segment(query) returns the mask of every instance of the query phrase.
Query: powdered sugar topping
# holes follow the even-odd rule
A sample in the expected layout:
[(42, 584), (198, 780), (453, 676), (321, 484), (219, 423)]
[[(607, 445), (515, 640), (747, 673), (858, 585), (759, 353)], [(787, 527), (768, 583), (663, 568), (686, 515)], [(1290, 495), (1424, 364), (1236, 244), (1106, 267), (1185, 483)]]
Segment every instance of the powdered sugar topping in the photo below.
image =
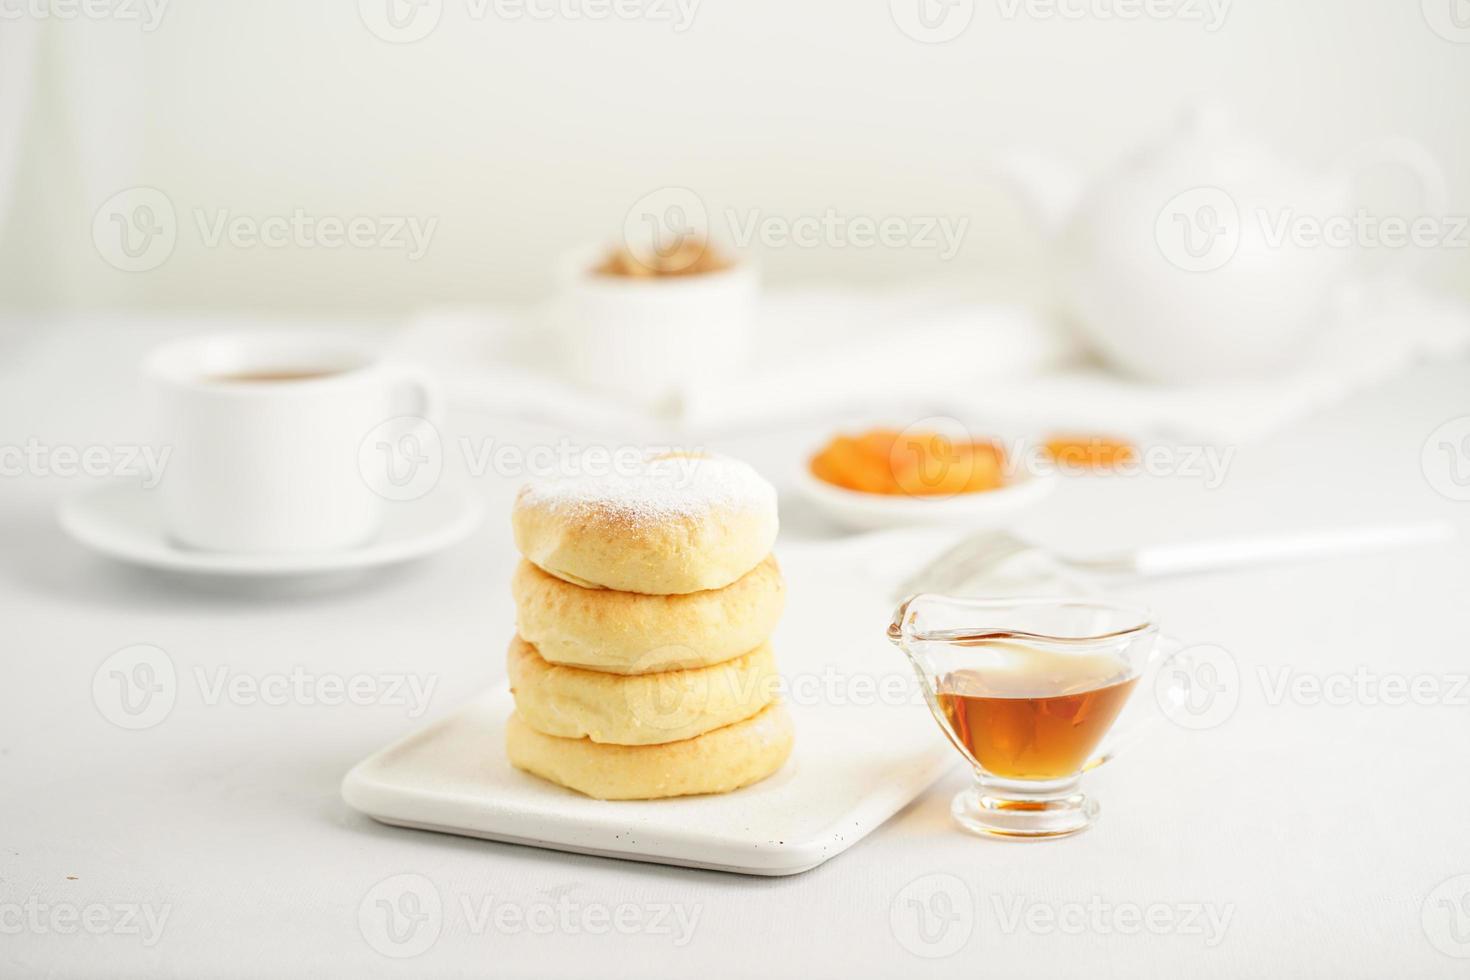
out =
[(648, 459), (637, 470), (592, 476), (535, 481), (521, 490), (519, 504), (550, 508), (568, 514), (597, 512), (617, 516), (634, 524), (656, 523), (674, 518), (700, 518), (714, 511), (768, 510), (774, 517), (776, 506), (776, 491), (749, 465), (729, 457), (669, 454)]

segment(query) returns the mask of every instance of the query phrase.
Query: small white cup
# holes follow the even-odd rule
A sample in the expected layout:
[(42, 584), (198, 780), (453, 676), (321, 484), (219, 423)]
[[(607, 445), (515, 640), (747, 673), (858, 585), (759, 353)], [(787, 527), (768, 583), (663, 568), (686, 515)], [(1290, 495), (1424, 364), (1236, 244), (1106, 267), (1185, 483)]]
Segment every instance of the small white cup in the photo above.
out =
[[(157, 348), (144, 361), (144, 374), (152, 390), (159, 438), (172, 451), (160, 488), (167, 533), (180, 544), (204, 550), (242, 553), (327, 551), (362, 545), (380, 531), (388, 500), (374, 489), (360, 464), (360, 448), (368, 434), (391, 420), (415, 416), (431, 426), (440, 413), (440, 399), (433, 381), (419, 369), (385, 363), (371, 346), (342, 338), (300, 334), (242, 333), (182, 339)], [(274, 373), (302, 375), (284, 380), (249, 380)]]
[(559, 296), (553, 314), (562, 342), (565, 367), (572, 378), (585, 386), (643, 408), (664, 408), (700, 386), (732, 380), (746, 364), (759, 279), (749, 263), (741, 261), (725, 269), (688, 275), (639, 278), (601, 274), (595, 271), (606, 250), (595, 245), (569, 252), (562, 260)]

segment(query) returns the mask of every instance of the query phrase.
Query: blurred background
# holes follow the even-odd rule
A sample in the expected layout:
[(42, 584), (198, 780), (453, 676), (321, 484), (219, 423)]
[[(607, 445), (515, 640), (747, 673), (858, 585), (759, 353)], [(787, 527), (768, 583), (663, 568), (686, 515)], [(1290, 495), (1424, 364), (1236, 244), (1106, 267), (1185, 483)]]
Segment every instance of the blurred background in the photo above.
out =
[[(1433, 153), (1449, 180), (1444, 206), (1453, 215), (1470, 211), (1470, 16), (1462, 0), (1256, 2), (1252, 0), (891, 0), (741, 0), (366, 0), (338, 3), (111, 0), (89, 5), (5, 0), (0, 18), (0, 308), (10, 310), (275, 311), (396, 316), (430, 305), (537, 301), (552, 291), (555, 259), (568, 247), (614, 236), (639, 198), (670, 185), (695, 190), (712, 215), (767, 216), (944, 216), (968, 222), (955, 250), (883, 246), (755, 246), (767, 284), (945, 282), (1034, 298), (1044, 287), (1045, 250), (1035, 215), (993, 168), (998, 155), (1036, 148), (1095, 174), (1160, 136), (1186, 104), (1205, 98), (1230, 109), (1239, 130), (1309, 171), (1325, 171), (1356, 146), (1385, 136), (1408, 135)], [(215, 234), (222, 220), (298, 214), (419, 220), (424, 247), (322, 247), (296, 237), (270, 247)], [(139, 186), (162, 191), (178, 219), (167, 259), (131, 272), (99, 253), (93, 221), (114, 195)], [(1437, 288), (1470, 296), (1470, 247), (1431, 248), (1416, 275)]]

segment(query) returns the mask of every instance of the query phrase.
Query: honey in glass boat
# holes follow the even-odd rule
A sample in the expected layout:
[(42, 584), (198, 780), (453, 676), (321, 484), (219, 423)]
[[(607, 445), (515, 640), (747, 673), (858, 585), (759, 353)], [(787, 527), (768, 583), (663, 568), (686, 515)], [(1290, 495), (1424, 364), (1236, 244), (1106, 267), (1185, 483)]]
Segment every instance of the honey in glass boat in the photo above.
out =
[(960, 670), (939, 678), (936, 699), (952, 741), (972, 762), (995, 775), (1017, 779), (1061, 779), (1081, 771), (1125, 705), (1138, 678), (1129, 677), (1089, 689), (1062, 694), (1021, 696), (995, 692), (981, 671)]

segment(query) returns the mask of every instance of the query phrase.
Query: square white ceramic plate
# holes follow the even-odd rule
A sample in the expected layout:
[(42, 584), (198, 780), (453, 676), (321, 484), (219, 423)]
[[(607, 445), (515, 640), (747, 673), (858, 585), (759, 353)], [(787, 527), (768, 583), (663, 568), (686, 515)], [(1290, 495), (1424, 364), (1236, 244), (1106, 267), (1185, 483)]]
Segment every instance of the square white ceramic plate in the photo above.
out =
[(912, 670), (884, 635), (892, 607), (892, 571), (848, 548), (804, 548), (780, 556), (788, 582), (788, 609), (773, 643), (797, 729), (792, 759), (771, 778), (731, 794), (656, 801), (598, 801), (513, 769), (504, 758), (502, 728), (514, 705), (508, 691), (499, 687), (357, 765), (344, 779), (342, 794), (350, 805), (383, 823), (610, 857), (761, 875), (787, 875), (809, 870), (850, 847), (908, 803), (958, 760), (923, 705)]

